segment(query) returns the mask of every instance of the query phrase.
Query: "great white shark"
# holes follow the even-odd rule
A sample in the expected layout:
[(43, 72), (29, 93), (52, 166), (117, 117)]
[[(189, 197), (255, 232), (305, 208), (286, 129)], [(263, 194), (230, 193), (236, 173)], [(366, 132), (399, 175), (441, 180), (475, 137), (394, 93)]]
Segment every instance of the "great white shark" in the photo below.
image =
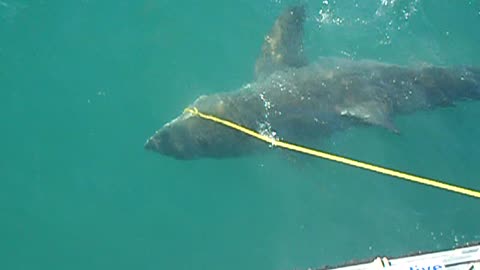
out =
[[(294, 6), (285, 10), (276, 20), (271, 31), (265, 38), (261, 53), (255, 65), (255, 80), (234, 91), (213, 94), (199, 97), (190, 105), (205, 113), (226, 119), (262, 133), (296, 143), (317, 140), (353, 126), (364, 125), (379, 126), (396, 133), (398, 132), (392, 120), (395, 116), (445, 106), (450, 106), (459, 100), (480, 99), (480, 68), (467, 66), (453, 67), (424, 66), (410, 67), (365, 60), (357, 61), (335, 58), (321, 58), (314, 63), (308, 63), (303, 51), (303, 26), (305, 19), (305, 8), (301, 6)], [(246, 155), (269, 149), (265, 144), (235, 130), (201, 118), (187, 111), (166, 124), (147, 140), (144, 148), (178, 159), (222, 158)]]

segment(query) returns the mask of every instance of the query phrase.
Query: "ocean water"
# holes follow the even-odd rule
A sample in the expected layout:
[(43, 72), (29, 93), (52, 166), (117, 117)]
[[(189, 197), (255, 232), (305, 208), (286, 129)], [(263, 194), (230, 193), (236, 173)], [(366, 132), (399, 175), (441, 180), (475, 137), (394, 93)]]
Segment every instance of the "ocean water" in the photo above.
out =
[[(415, 251), (444, 249), (479, 240), (480, 200), (317, 159), (295, 156), (276, 149), (259, 156), (220, 160), (179, 161), (145, 151), (142, 144), (159, 127), (177, 115), (199, 95), (235, 89), (253, 79), (253, 66), (263, 39), (278, 14), (293, 1), (170, 1), (164, 0), (118, 1), (0, 0), (0, 113), (2, 120), (0, 163), (0, 269), (303, 269), (384, 255), (397, 256)], [(320, 56), (337, 56), (409, 65), (480, 65), (480, 1), (417, 0), (307, 1), (308, 11), (305, 46), (310, 59)], [(356, 128), (329, 138), (313, 147), (479, 190), (480, 102), (469, 101), (454, 106), (395, 118), (395, 123), (401, 132), (399, 136), (377, 128)]]

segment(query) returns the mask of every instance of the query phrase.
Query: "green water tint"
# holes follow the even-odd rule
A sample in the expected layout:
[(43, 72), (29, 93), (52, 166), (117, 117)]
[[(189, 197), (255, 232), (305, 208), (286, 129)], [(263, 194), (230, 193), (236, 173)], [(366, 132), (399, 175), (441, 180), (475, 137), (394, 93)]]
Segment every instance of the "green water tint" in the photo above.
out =
[[(387, 179), (381, 176), (321, 161), (287, 156), (276, 150), (266, 156), (216, 161), (181, 162), (144, 152), (143, 141), (154, 129), (179, 113), (197, 96), (236, 88), (253, 78), (253, 65), (265, 34), (276, 16), (288, 3), (250, 1), (238, 3), (212, 2), (200, 5), (196, 2), (148, 1), (127, 3), (86, 1), (73, 3), (58, 1), (35, 3), (24, 1), (0, 0), (0, 111), (4, 117), (0, 184), (0, 269), (161, 269), (165, 268), (252, 269), (287, 269), (312, 267), (382, 254), (393, 256), (420, 250), (446, 248), (480, 238), (474, 217), (480, 214), (477, 200)], [(479, 2), (419, 1), (360, 1), (357, 6), (349, 1), (323, 3), (310, 1), (308, 6), (306, 50), (309, 56), (350, 56), (356, 59), (367, 58), (403, 64), (479, 65)], [(356, 129), (339, 134), (318, 145), (323, 149), (442, 179), (450, 179), (457, 184), (478, 189), (478, 116), (480, 111), (478, 103), (468, 101), (457, 106), (395, 119), (395, 124), (402, 132), (401, 137), (378, 129)], [(320, 10), (332, 17), (321, 25), (317, 20)], [(414, 3), (414, 11), (406, 21), (402, 10), (410, 10), (410, 2)], [(387, 33), (391, 42), (382, 43)]]

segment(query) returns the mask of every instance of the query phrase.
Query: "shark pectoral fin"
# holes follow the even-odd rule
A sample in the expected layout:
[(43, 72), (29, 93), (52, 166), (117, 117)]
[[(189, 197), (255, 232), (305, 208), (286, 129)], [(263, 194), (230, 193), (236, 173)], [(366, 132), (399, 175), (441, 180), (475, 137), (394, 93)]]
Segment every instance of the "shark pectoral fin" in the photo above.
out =
[(262, 47), (262, 51), (260, 56), (257, 60), (255, 67), (255, 73), (256, 77), (267, 76), (275, 71), (288, 67), (300, 67), (307, 64), (306, 58), (304, 54), (303, 43), (303, 27), (305, 19), (305, 7), (301, 5), (288, 8), (277, 18), (272, 28), (270, 33), (266, 36)]
[(401, 134), (397, 128), (391, 120), (389, 111), (383, 106), (377, 102), (367, 102), (365, 103), (361, 103), (353, 106), (343, 107), (338, 107), (337, 109), (340, 115), (356, 119), (366, 124), (377, 126), (384, 128), (396, 134)]
[(389, 120), (382, 122), (380, 126), (381, 126), (385, 128), (391, 132), (395, 134), (400, 135), (400, 132), (393, 122), (392, 123), (391, 119), (387, 119)]

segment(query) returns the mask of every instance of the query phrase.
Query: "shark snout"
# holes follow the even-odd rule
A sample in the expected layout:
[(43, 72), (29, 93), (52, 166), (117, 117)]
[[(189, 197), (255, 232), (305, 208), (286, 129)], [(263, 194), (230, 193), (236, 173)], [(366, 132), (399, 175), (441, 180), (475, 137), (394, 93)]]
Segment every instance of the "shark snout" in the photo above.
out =
[(182, 137), (175, 133), (175, 131), (173, 135), (172, 133), (171, 127), (167, 125), (158, 131), (151, 137), (147, 140), (144, 146), (145, 149), (160, 153), (160, 154), (172, 157), (178, 159), (187, 159), (191, 158), (188, 152), (189, 151), (185, 151), (185, 144), (189, 142)]
[(159, 143), (158, 143), (154, 137), (150, 137), (146, 142), (144, 145), (144, 148), (147, 150), (157, 151)]
[(164, 128), (163, 128), (159, 130), (152, 136), (147, 140), (144, 146), (145, 149), (155, 151), (160, 153), (164, 153), (165, 151), (165, 147), (168, 143), (169, 145), (168, 139), (168, 135), (165, 131)]

